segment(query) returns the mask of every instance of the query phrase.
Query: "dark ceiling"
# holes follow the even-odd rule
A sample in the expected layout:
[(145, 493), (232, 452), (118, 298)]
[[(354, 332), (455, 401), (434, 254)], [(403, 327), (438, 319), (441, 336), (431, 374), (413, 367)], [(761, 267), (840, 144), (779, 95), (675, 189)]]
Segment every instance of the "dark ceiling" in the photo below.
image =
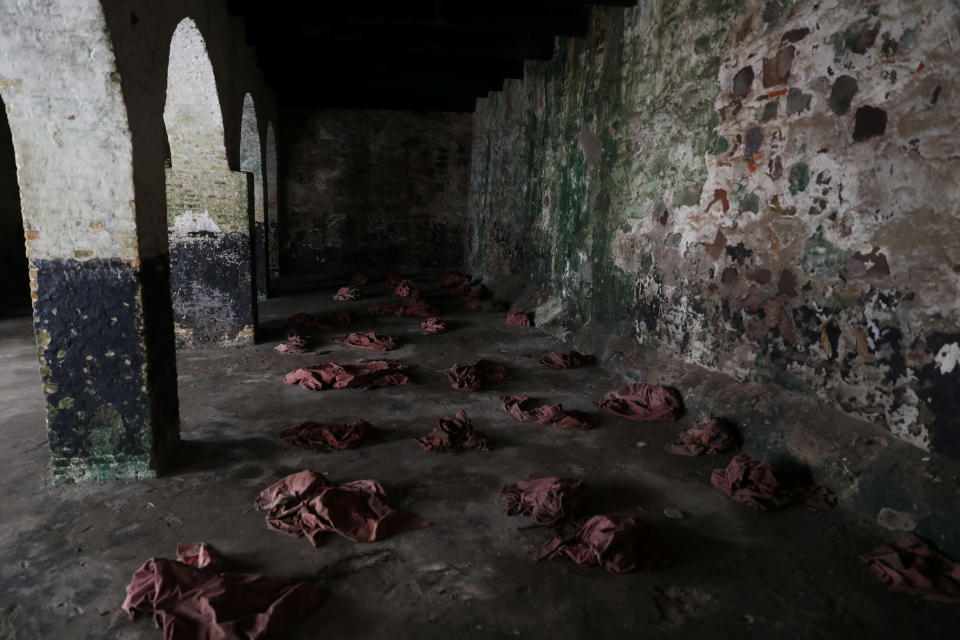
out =
[(353, 2), (268, 3), (261, 0), (227, 0), (231, 12), (245, 18), (249, 43), (257, 49), (259, 62), (269, 86), (276, 92), (281, 108), (315, 108), (322, 107), (473, 111), (476, 98), (501, 89), (505, 78), (522, 78), (524, 60), (550, 59), (555, 36), (585, 36), (591, 4), (630, 6), (636, 0), (473, 0), (360, 0)]

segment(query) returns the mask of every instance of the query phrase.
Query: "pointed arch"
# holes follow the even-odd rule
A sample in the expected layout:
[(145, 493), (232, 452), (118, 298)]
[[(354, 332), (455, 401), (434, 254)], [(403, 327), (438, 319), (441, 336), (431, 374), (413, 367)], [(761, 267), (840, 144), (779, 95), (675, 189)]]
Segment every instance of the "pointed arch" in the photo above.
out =
[(267, 295), (267, 264), (264, 187), (263, 158), (259, 124), (255, 104), (250, 93), (245, 93), (242, 110), (239, 157), (241, 170), (253, 175), (253, 219), (254, 267), (257, 295), (258, 299), (265, 299)]

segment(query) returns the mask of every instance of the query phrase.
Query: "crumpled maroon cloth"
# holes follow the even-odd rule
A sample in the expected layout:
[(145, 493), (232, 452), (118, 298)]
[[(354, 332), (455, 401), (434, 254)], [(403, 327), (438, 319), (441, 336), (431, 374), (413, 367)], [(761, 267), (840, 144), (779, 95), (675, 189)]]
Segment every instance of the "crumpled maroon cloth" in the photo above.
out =
[(907, 533), (903, 535), (893, 544), (879, 546), (869, 552), (858, 556), (873, 574), (890, 589), (920, 596), (926, 599), (953, 604), (960, 604), (960, 564), (934, 549), (917, 535)]
[(643, 570), (651, 570), (667, 564), (669, 560), (655, 544), (651, 541), (635, 519), (615, 516), (596, 515), (589, 519), (581, 528), (575, 537), (567, 539), (556, 538), (542, 546), (534, 555), (536, 560), (566, 556), (578, 564), (603, 566), (610, 573), (625, 573), (636, 569)]
[(303, 353), (307, 351), (307, 339), (299, 334), (295, 329), (291, 329), (285, 336), (285, 341), (275, 346), (274, 349), (280, 352), (293, 353)]
[(529, 327), (533, 326), (533, 322), (529, 313), (517, 311), (512, 311), (508, 313), (505, 324), (513, 326)]
[(362, 389), (374, 387), (409, 384), (409, 378), (401, 372), (408, 369), (406, 364), (381, 360), (370, 360), (354, 364), (341, 364), (333, 362), (320, 363), (311, 367), (298, 369), (286, 375), (283, 380), (288, 384), (298, 384), (307, 390), (321, 390), (328, 387), (336, 389), (353, 388)]
[(537, 407), (523, 406), (530, 404), (530, 398), (524, 394), (517, 396), (504, 396), (500, 398), (503, 409), (520, 421), (541, 423), (558, 429), (590, 430), (594, 427), (592, 415), (577, 411), (567, 411), (563, 409), (562, 404), (544, 405)]
[(776, 477), (771, 466), (767, 463), (744, 454), (734, 456), (727, 467), (713, 470), (710, 481), (712, 485), (734, 499), (760, 511), (782, 507), (792, 503), (800, 503), (813, 508), (822, 508), (835, 506), (836, 498), (823, 486), (789, 488), (785, 488)]
[(348, 324), (352, 322), (352, 317), (350, 311), (344, 310), (322, 316), (318, 316), (302, 312), (289, 317), (284, 321), (283, 327), (295, 330), (300, 329), (319, 329), (325, 331), (330, 331), (334, 329), (333, 325), (342, 324)]
[(285, 477), (262, 491), (255, 502), (256, 509), (267, 511), (266, 520), (268, 528), (296, 537), (305, 536), (313, 546), (318, 547), (321, 535), (326, 532), (333, 532), (355, 542), (370, 542), (415, 529), (425, 527), (427, 523), (410, 513), (390, 508), (387, 504), (387, 495), (378, 481), (367, 479), (338, 484), (332, 483), (321, 475), (307, 469)]
[(352, 316), (350, 310), (341, 310), (325, 315), (324, 319), (329, 322), (336, 325), (349, 324), (352, 322)]
[(465, 449), (475, 449), (481, 451), (489, 451), (493, 446), (493, 440), (481, 433), (474, 430), (472, 423), (466, 413), (461, 409), (454, 418), (443, 417), (438, 419), (438, 426), (425, 436), (416, 439), (425, 451), (456, 453)]
[(443, 333), (447, 330), (447, 325), (438, 317), (434, 316), (428, 318), (420, 323), (421, 331), (422, 335), (435, 335)]
[(505, 502), (505, 514), (509, 516), (518, 514), (532, 516), (538, 525), (550, 526), (570, 515), (581, 497), (584, 482), (579, 478), (562, 479), (555, 477), (546, 477), (509, 484), (503, 487), (500, 496)]
[(454, 272), (446, 273), (441, 282), (441, 286), (450, 289), (456, 293), (466, 295), (470, 290), (470, 284), (471, 280), (469, 276)]
[(341, 287), (333, 297), (334, 300), (339, 301), (354, 301), (359, 299), (360, 295), (357, 287), (349, 286)]
[(681, 403), (678, 394), (674, 391), (666, 387), (644, 383), (634, 383), (613, 391), (608, 392), (600, 402), (595, 404), (606, 412), (636, 421), (670, 421), (675, 420), (680, 409)]
[(347, 336), (341, 337), (336, 337), (332, 339), (333, 343), (359, 348), (384, 351), (396, 348), (397, 344), (397, 338), (392, 336), (381, 336), (372, 331), (365, 333), (351, 332)]
[(321, 452), (351, 449), (370, 443), (373, 439), (374, 429), (367, 421), (359, 421), (322, 424), (311, 422), (301, 422), (286, 428), (281, 432), (279, 437), (298, 448)]
[(387, 272), (386, 279), (389, 285), (394, 286), (398, 285), (404, 278), (403, 276), (395, 272)]
[(222, 557), (218, 552), (205, 542), (201, 542), (177, 545), (177, 561), (200, 569), (209, 568), (214, 570), (218, 570), (222, 567), (223, 561)]
[(412, 298), (400, 304), (375, 304), (367, 308), (370, 315), (394, 315), (398, 317), (419, 317), (426, 318), (435, 316), (440, 312), (437, 308), (421, 299), (414, 299)]
[(357, 272), (352, 278), (349, 284), (354, 287), (360, 287), (366, 285), (369, 281), (369, 277), (362, 273)]
[(552, 352), (545, 353), (538, 362), (541, 366), (552, 369), (565, 369), (578, 368), (590, 365), (594, 363), (594, 357), (591, 355), (587, 355), (574, 351), (569, 351), (564, 353)]
[(392, 294), (397, 297), (405, 297), (419, 298), (420, 296), (419, 290), (417, 289), (412, 281), (408, 279), (402, 279), (396, 286)]
[(163, 630), (164, 640), (255, 640), (266, 636), (277, 637), (285, 635), (312, 609), (319, 603), (319, 594), (314, 584), (258, 574), (219, 573), (213, 564), (201, 568), (178, 560), (150, 558), (134, 573), (126, 589), (126, 598), (121, 608), (133, 618), (138, 614), (152, 615), (155, 625)]
[(476, 391), (482, 388), (483, 384), (489, 382), (499, 382), (510, 378), (503, 366), (485, 359), (480, 359), (470, 364), (457, 364), (443, 372), (452, 385), (456, 389)]
[(678, 439), (666, 445), (664, 449), (669, 453), (680, 455), (695, 456), (706, 454), (713, 455), (732, 448), (736, 445), (736, 437), (726, 425), (713, 416), (705, 415), (698, 420), (692, 428), (679, 434)]

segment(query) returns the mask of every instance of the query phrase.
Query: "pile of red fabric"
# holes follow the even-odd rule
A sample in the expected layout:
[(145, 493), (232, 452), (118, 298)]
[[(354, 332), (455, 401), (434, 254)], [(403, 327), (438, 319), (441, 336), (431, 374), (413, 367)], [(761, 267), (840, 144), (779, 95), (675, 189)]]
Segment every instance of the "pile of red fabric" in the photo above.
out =
[(526, 394), (518, 396), (502, 396), (500, 400), (504, 410), (520, 421), (541, 423), (558, 429), (588, 430), (594, 427), (592, 415), (577, 411), (564, 411), (562, 404), (544, 405), (538, 407), (524, 406), (530, 404), (530, 398)]
[(512, 311), (508, 313), (505, 324), (513, 326), (529, 327), (533, 326), (533, 321), (531, 316), (529, 313), (517, 311)]
[(676, 392), (666, 387), (644, 383), (635, 383), (607, 393), (597, 405), (606, 412), (636, 421), (671, 421), (676, 419), (681, 407), (680, 398)]
[(446, 325), (439, 317), (433, 316), (423, 320), (420, 324), (422, 335), (435, 335), (443, 333), (448, 329)]
[(443, 372), (452, 385), (456, 389), (475, 391), (481, 389), (484, 383), (504, 381), (510, 378), (503, 366), (485, 359), (480, 359), (472, 363), (464, 365), (458, 364)]
[(410, 298), (419, 298), (420, 296), (419, 290), (417, 289), (412, 281), (408, 279), (402, 279), (396, 286), (392, 294), (397, 297)]
[(467, 449), (474, 449), (482, 451), (489, 451), (493, 446), (493, 441), (481, 433), (474, 430), (472, 423), (466, 413), (461, 409), (454, 418), (441, 417), (438, 421), (438, 426), (425, 436), (417, 439), (425, 451), (454, 453)]
[(422, 299), (411, 298), (399, 304), (375, 304), (367, 308), (370, 315), (394, 315), (398, 317), (417, 317), (426, 318), (438, 315), (439, 310)]
[(277, 345), (274, 349), (280, 352), (291, 353), (303, 353), (307, 351), (307, 339), (299, 334), (296, 330), (291, 329), (285, 336), (285, 341)]
[(403, 279), (404, 281), (404, 276), (395, 272), (388, 272), (386, 276), (387, 283), (391, 286), (395, 286), (399, 284)]
[(500, 495), (506, 504), (505, 515), (523, 515), (532, 516), (538, 525), (551, 526), (571, 515), (581, 496), (583, 481), (579, 478), (562, 479), (555, 477), (548, 477), (514, 483), (503, 487)]
[(730, 428), (721, 421), (711, 415), (706, 415), (696, 422), (693, 428), (681, 433), (677, 440), (665, 446), (665, 451), (679, 455), (694, 456), (706, 454), (714, 455), (732, 448), (736, 445), (736, 437)]
[(770, 464), (743, 454), (734, 457), (726, 468), (713, 470), (710, 481), (712, 485), (725, 493), (735, 500), (746, 504), (755, 509), (763, 511), (773, 508), (779, 508), (792, 503), (798, 503), (815, 508), (835, 507), (836, 499), (824, 486), (785, 488), (776, 477)]
[(350, 286), (345, 287), (341, 287), (333, 297), (334, 300), (339, 301), (353, 301), (358, 300), (360, 296), (358, 288)]
[(557, 370), (562, 369), (578, 368), (594, 364), (594, 357), (591, 355), (587, 355), (574, 351), (569, 351), (564, 353), (553, 352), (549, 352), (543, 355), (539, 361), (540, 365), (544, 367)]
[(352, 278), (349, 284), (354, 287), (360, 287), (366, 285), (369, 281), (369, 277), (362, 273), (357, 272)]
[(372, 360), (353, 364), (341, 364), (333, 362), (321, 363), (311, 367), (298, 369), (286, 375), (284, 381), (288, 384), (297, 384), (306, 389), (311, 390), (355, 388), (360, 389), (374, 387), (409, 384), (409, 379), (403, 372), (409, 368), (405, 364), (381, 360)]
[(384, 351), (396, 348), (397, 342), (397, 338), (392, 336), (381, 336), (372, 331), (365, 333), (352, 332), (344, 337), (336, 337), (332, 339), (333, 343), (359, 348)]
[(920, 596), (926, 599), (960, 605), (960, 565), (934, 549), (918, 536), (909, 533), (903, 535), (894, 545), (882, 545), (859, 557), (873, 574), (890, 589)]
[(126, 588), (126, 598), (121, 608), (133, 618), (138, 614), (152, 615), (156, 626), (162, 628), (165, 640), (249, 640), (266, 636), (277, 637), (285, 635), (320, 601), (317, 588), (311, 583), (255, 574), (220, 573), (218, 555), (203, 542), (190, 545), (177, 545), (181, 560), (151, 558), (137, 570)]
[(637, 569), (644, 570), (651, 570), (667, 564), (669, 560), (649, 538), (636, 520), (622, 517), (598, 515), (589, 519), (572, 539), (556, 538), (542, 546), (535, 554), (536, 560), (566, 556), (578, 564), (603, 566), (607, 571), (614, 573), (623, 573)]
[(322, 533), (333, 532), (355, 542), (370, 542), (415, 529), (424, 527), (428, 524), (412, 514), (390, 508), (387, 504), (387, 496), (382, 486), (374, 480), (360, 480), (339, 484), (332, 483), (319, 474), (306, 470), (285, 477), (260, 493), (255, 503), (256, 509), (267, 511), (266, 520), (268, 528), (297, 537), (305, 536), (313, 546), (318, 546)]
[(286, 428), (281, 432), (279, 437), (298, 448), (320, 452), (325, 452), (355, 448), (372, 442), (374, 434), (374, 429), (367, 421), (359, 421), (324, 424), (309, 422), (301, 422)]
[(469, 276), (454, 272), (446, 273), (441, 282), (441, 286), (450, 289), (454, 292), (461, 295), (466, 295), (470, 290), (470, 280)]

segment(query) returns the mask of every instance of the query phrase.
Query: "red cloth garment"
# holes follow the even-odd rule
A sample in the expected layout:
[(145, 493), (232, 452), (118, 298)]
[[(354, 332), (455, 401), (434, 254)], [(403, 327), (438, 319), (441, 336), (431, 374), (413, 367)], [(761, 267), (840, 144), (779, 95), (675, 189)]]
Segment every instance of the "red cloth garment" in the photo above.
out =
[(164, 640), (250, 640), (287, 635), (302, 618), (319, 603), (319, 594), (314, 584), (255, 574), (220, 573), (211, 566), (203, 568), (170, 559), (153, 558), (146, 561), (133, 575), (126, 589), (126, 598), (121, 608), (133, 618), (138, 614), (152, 615), (155, 625), (163, 630)]
[(481, 389), (484, 383), (504, 381), (510, 378), (503, 366), (484, 359), (480, 359), (473, 363), (464, 365), (458, 364), (443, 372), (454, 388), (475, 391)]
[(644, 383), (635, 383), (607, 393), (597, 405), (606, 412), (636, 421), (671, 421), (676, 419), (681, 406), (680, 398), (676, 392), (666, 387)]
[(223, 560), (218, 552), (205, 542), (199, 542), (188, 544), (177, 544), (177, 561), (201, 569), (208, 568), (214, 570), (219, 570), (222, 566)]
[(280, 352), (293, 353), (303, 353), (307, 351), (307, 339), (296, 332), (297, 331), (292, 329), (287, 332), (284, 342), (277, 345), (274, 349)]
[(359, 291), (356, 287), (348, 286), (346, 287), (341, 287), (333, 297), (334, 300), (339, 301), (354, 301), (360, 299)]
[(456, 453), (465, 449), (474, 449), (482, 451), (489, 451), (493, 446), (493, 441), (481, 433), (474, 430), (472, 423), (465, 412), (461, 409), (454, 418), (443, 417), (438, 419), (438, 426), (425, 436), (417, 439), (425, 451)]
[(387, 496), (382, 486), (374, 480), (359, 480), (336, 485), (315, 472), (305, 470), (285, 477), (262, 491), (255, 502), (256, 509), (267, 511), (266, 520), (268, 528), (296, 537), (305, 536), (313, 546), (318, 546), (322, 533), (333, 532), (355, 542), (370, 542), (429, 525), (412, 514), (390, 508), (387, 504)]
[(315, 315), (301, 312), (289, 317), (284, 321), (283, 326), (290, 329), (316, 329), (328, 331), (334, 328)]
[(917, 595), (930, 600), (960, 605), (960, 565), (936, 550), (916, 535), (907, 533), (903, 535), (893, 545), (882, 545), (858, 557), (878, 579), (891, 590)]
[(400, 304), (375, 304), (367, 308), (370, 315), (394, 315), (398, 317), (420, 317), (425, 318), (436, 316), (440, 310), (421, 299), (410, 299)]
[(549, 352), (545, 354), (540, 358), (539, 362), (541, 366), (552, 369), (563, 369), (578, 368), (594, 364), (594, 359), (592, 355), (588, 355), (582, 354), (576, 351), (569, 351), (564, 353), (553, 352)]
[(636, 520), (622, 517), (598, 515), (589, 519), (581, 528), (575, 537), (567, 539), (556, 538), (542, 546), (534, 556), (536, 560), (566, 556), (578, 564), (603, 566), (610, 573), (625, 573), (636, 569), (643, 570), (652, 570), (670, 562), (659, 549), (647, 536)]
[(352, 313), (348, 310), (343, 310), (339, 311), (333, 312), (323, 317), (327, 322), (338, 325), (345, 324), (350, 324), (352, 321)]
[(360, 287), (366, 285), (369, 281), (369, 277), (362, 273), (357, 273), (351, 278), (350, 285), (354, 287)]
[(352, 332), (344, 337), (336, 337), (332, 339), (333, 343), (359, 348), (384, 351), (396, 348), (397, 342), (397, 338), (392, 336), (381, 336), (372, 331), (365, 333)]
[(579, 501), (584, 482), (579, 478), (562, 479), (555, 477), (548, 477), (508, 484), (503, 487), (500, 496), (505, 502), (505, 514), (509, 516), (518, 514), (532, 516), (538, 525), (550, 526), (571, 515), (574, 508)]
[(447, 325), (438, 317), (434, 316), (428, 318), (420, 323), (421, 331), (422, 335), (435, 335), (443, 333), (447, 330)]
[(713, 455), (732, 448), (736, 445), (736, 438), (729, 428), (716, 418), (706, 414), (698, 420), (692, 428), (680, 434), (677, 440), (664, 446), (666, 452), (679, 455), (694, 456), (706, 454)]
[(586, 430), (594, 428), (592, 416), (578, 411), (564, 411), (562, 404), (544, 405), (537, 407), (523, 406), (530, 404), (530, 399), (526, 394), (518, 396), (504, 396), (500, 398), (503, 409), (521, 422), (534, 422), (548, 425), (555, 428), (564, 429)]
[(773, 508), (778, 508), (797, 502), (816, 508), (835, 506), (836, 498), (824, 487), (801, 487), (793, 489), (785, 488), (776, 477), (771, 466), (767, 463), (743, 454), (734, 457), (726, 468), (713, 470), (710, 481), (712, 485), (725, 493), (738, 502), (742, 502), (755, 509), (763, 511)]
[(286, 428), (281, 432), (279, 437), (298, 448), (321, 452), (329, 452), (335, 450), (342, 450), (355, 448), (371, 442), (374, 434), (374, 429), (367, 421), (360, 421), (323, 424), (308, 422), (301, 422)]
[(311, 367), (298, 369), (286, 375), (284, 381), (288, 384), (298, 384), (307, 390), (321, 390), (328, 387), (336, 389), (353, 388), (363, 389), (374, 387), (409, 384), (409, 378), (401, 372), (408, 369), (407, 365), (401, 363), (379, 360), (371, 360), (353, 364), (340, 364), (333, 362), (321, 363)]
[(442, 287), (450, 289), (456, 293), (464, 295), (470, 291), (470, 279), (468, 276), (454, 272), (448, 272), (443, 278), (441, 282)]
[(513, 326), (529, 327), (533, 326), (533, 322), (529, 313), (514, 311), (508, 313), (505, 324)]
[(408, 279), (402, 279), (396, 286), (392, 294), (397, 297), (405, 297), (419, 298), (420, 296), (419, 292), (412, 281)]

